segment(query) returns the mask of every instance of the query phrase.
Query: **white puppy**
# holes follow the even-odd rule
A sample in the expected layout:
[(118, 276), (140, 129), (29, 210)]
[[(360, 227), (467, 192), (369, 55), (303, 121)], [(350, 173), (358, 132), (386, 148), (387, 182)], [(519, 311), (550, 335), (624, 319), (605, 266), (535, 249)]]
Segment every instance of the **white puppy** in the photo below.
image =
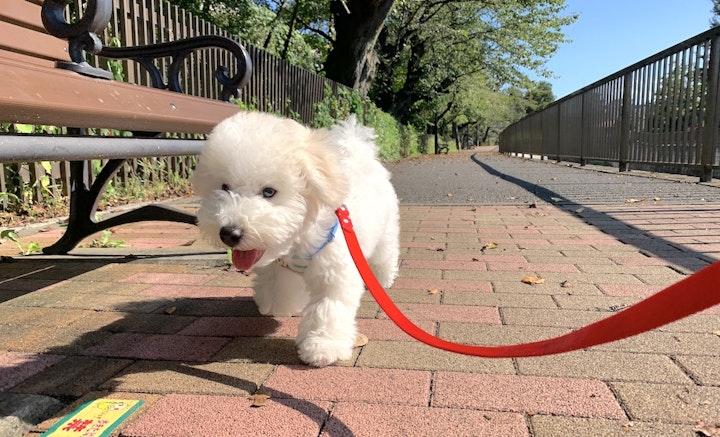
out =
[(356, 335), (355, 316), (365, 287), (351, 258), (334, 211), (343, 204), (347, 206), (360, 244), (378, 280), (386, 287), (391, 286), (398, 272), (399, 236), (398, 201), (387, 171), (378, 160), (373, 131), (357, 124), (354, 117), (330, 130), (312, 130), (292, 120), (256, 112), (242, 112), (223, 121), (211, 133), (200, 155), (193, 182), (196, 193), (203, 198), (198, 214), (200, 231), (214, 245), (232, 247), (232, 262), (238, 270), (255, 272), (254, 299), (261, 314), (279, 316), (303, 314), (296, 342), (300, 358), (310, 365), (323, 366), (351, 357)]

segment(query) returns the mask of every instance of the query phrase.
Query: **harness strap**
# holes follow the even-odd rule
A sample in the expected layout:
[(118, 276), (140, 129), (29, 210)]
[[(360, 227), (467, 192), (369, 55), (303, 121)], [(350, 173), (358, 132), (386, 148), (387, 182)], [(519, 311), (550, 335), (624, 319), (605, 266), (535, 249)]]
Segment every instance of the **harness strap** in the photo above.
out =
[(380, 306), (390, 319), (405, 332), (417, 340), (437, 348), (462, 354), (490, 358), (507, 358), (541, 356), (567, 352), (618, 340), (645, 332), (678, 320), (711, 307), (720, 303), (720, 261), (711, 265), (618, 313), (570, 333), (557, 337), (535, 342), (503, 346), (478, 346), (456, 343), (441, 339), (422, 330), (407, 318), (391, 300), (372, 272), (363, 254), (353, 228), (349, 215), (349, 211), (343, 206), (336, 211), (352, 257), (367, 287)]
[(279, 265), (301, 275), (306, 271), (314, 257), (335, 239), (338, 230), (340, 226), (338, 221), (336, 220), (334, 225), (330, 230), (323, 244), (314, 250), (311, 254), (305, 255), (299, 255), (295, 254), (289, 257), (279, 258), (276, 261)]

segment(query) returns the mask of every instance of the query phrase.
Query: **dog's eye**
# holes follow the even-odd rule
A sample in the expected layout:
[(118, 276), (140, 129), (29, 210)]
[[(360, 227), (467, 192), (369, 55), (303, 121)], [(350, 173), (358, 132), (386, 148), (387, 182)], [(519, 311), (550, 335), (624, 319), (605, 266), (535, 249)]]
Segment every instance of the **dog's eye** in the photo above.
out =
[(265, 187), (262, 191), (262, 196), (267, 199), (268, 198), (272, 198), (278, 192), (273, 188), (269, 187)]
[(230, 191), (230, 186), (228, 184), (224, 183), (221, 185), (221, 189), (224, 191)]

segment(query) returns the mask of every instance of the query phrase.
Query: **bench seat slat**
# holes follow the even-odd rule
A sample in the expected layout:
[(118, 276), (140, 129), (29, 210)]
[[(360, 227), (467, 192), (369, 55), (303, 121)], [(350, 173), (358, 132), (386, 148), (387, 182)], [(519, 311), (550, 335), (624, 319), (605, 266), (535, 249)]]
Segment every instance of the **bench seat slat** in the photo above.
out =
[(3, 79), (0, 83), (0, 121), (21, 123), (81, 127), (88, 127), (158, 132), (208, 133), (218, 122), (240, 111), (238, 107), (228, 103), (119, 82), (88, 78), (71, 72), (24, 64), (8, 59), (0, 59), (0, 69)]

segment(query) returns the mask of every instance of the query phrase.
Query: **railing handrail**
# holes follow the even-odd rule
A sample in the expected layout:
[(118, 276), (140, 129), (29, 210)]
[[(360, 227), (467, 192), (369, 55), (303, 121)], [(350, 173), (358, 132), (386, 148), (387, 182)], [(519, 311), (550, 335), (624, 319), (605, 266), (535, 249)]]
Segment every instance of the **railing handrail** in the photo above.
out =
[(587, 91), (624, 76), (641, 68), (666, 57), (670, 54), (689, 48), (700, 42), (711, 39), (711, 37), (720, 35), (720, 26), (717, 26), (674, 45), (634, 63), (616, 72), (595, 81), (565, 96), (554, 101), (544, 108), (527, 115), (525, 118), (550, 107), (561, 103)]
[(629, 169), (631, 164), (656, 171), (687, 172), (700, 173), (700, 181), (710, 181), (714, 170), (720, 167), (720, 68), (720, 27), (714, 27), (634, 63), (559, 99), (540, 110), (527, 115), (504, 129), (500, 135), (500, 152), (515, 153), (578, 159), (582, 164), (589, 159), (619, 163), (621, 172)]

